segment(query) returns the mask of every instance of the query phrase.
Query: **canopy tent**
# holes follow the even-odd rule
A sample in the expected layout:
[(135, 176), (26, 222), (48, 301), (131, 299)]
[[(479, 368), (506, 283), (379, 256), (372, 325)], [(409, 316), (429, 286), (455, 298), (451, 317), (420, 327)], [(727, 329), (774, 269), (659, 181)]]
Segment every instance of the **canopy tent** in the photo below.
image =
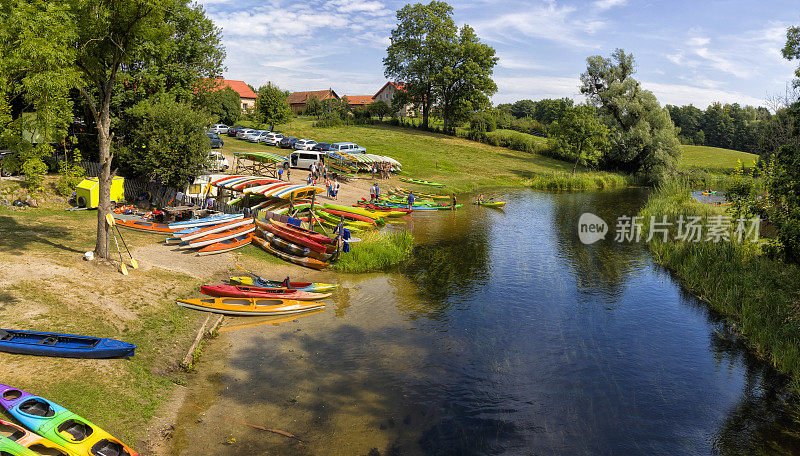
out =
[(332, 168), (342, 167), (351, 173), (362, 171), (368, 172), (373, 164), (380, 163), (389, 163), (393, 172), (399, 172), (402, 167), (401, 163), (390, 157), (366, 153), (360, 154), (339, 154), (332, 152), (328, 152), (327, 155), (330, 159), (329, 163), (333, 164)]
[(238, 152), (234, 153), (235, 161), (234, 172), (248, 172), (255, 174), (276, 178), (279, 165), (287, 161), (286, 157), (274, 153), (258, 151), (252, 151), (250, 152)]

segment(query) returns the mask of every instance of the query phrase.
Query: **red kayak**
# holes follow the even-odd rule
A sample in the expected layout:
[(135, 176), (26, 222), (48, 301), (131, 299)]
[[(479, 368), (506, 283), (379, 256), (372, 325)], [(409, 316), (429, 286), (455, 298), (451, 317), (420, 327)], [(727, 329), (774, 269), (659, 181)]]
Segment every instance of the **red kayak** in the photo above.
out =
[(369, 223), (377, 227), (375, 220), (369, 217), (357, 214), (350, 213), (332, 209), (324, 208), (320, 210), (336, 216), (342, 216), (346, 219), (350, 219), (364, 222)]
[(295, 232), (307, 237), (321, 244), (335, 244), (335, 239), (319, 233), (287, 223), (282, 222), (272, 219), (267, 221), (281, 229)]
[(261, 298), (285, 299), (307, 301), (312, 301), (326, 298), (332, 295), (329, 293), (317, 293), (281, 288), (271, 288), (244, 286), (221, 285), (201, 286), (201, 293), (211, 296), (220, 297)]
[(326, 247), (319, 243), (299, 233), (284, 230), (277, 226), (270, 223), (263, 222), (256, 219), (256, 223), (261, 230), (269, 232), (277, 236), (293, 243), (307, 247), (310, 249), (320, 253), (326, 253)]
[(412, 209), (402, 208), (389, 207), (377, 206), (373, 204), (362, 198), (362, 200), (358, 202), (358, 206), (377, 211), (381, 211), (388, 212), (388, 211), (397, 212), (409, 213), (413, 211)]
[(243, 183), (239, 184), (233, 186), (233, 190), (242, 191), (247, 188), (252, 187), (270, 184), (280, 182), (276, 179), (256, 179), (258, 180), (247, 181)]

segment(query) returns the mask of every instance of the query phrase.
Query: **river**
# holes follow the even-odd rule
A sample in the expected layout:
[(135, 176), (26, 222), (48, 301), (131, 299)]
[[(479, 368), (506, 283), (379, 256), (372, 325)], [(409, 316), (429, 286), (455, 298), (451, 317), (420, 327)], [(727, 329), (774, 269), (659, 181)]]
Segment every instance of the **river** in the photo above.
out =
[[(329, 300), (325, 311), (291, 320), (228, 318), (218, 339), (209, 343), (194, 374), (173, 435), (173, 455), (540, 455), (617, 455), (798, 454), (798, 415), (785, 379), (750, 354), (733, 331), (700, 301), (683, 291), (673, 275), (656, 265), (644, 245), (615, 243), (612, 236), (588, 247), (577, 239), (577, 220), (583, 212), (593, 212), (613, 225), (618, 215), (635, 215), (647, 196), (643, 190), (617, 192), (577, 193), (508, 192), (489, 195), (509, 202), (504, 211), (467, 205), (461, 211), (418, 215), (408, 222), (416, 243), (411, 264), (395, 273), (343, 277), (342, 290)], [(257, 426), (288, 432), (297, 438), (260, 430)]]

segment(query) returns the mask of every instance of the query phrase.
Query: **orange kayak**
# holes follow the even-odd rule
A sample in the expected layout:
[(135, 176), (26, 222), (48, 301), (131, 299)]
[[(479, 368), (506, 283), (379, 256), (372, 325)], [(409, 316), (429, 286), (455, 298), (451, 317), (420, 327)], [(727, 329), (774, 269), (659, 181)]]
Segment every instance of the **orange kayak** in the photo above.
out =
[(255, 224), (249, 224), (217, 233), (209, 234), (198, 239), (193, 240), (186, 243), (181, 243), (179, 246), (180, 249), (187, 249), (203, 247), (219, 242), (238, 237), (238, 236), (251, 233), (255, 230)]
[(255, 298), (236, 298), (218, 297), (216, 298), (192, 299), (177, 299), (178, 305), (197, 310), (229, 315), (246, 316), (258, 316), (281, 315), (299, 313), (323, 308), (326, 303), (314, 302), (306, 302), (294, 300)]
[(157, 224), (152, 222), (131, 220), (120, 220), (118, 219), (114, 221), (116, 225), (123, 227), (140, 231), (162, 234), (171, 234), (179, 230), (180, 228), (171, 229), (168, 224)]
[(245, 234), (229, 239), (224, 240), (207, 246), (199, 250), (197, 254), (198, 256), (205, 255), (222, 253), (234, 250), (250, 244), (255, 233), (251, 233)]

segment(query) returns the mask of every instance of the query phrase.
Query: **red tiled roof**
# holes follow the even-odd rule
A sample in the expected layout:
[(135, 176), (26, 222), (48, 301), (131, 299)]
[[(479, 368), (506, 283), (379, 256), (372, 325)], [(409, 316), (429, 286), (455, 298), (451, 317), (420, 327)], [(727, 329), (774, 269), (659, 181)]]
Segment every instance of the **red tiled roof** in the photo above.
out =
[(256, 99), (257, 95), (244, 81), (228, 80), (224, 79), (211, 79), (210, 81), (212, 82), (214, 87), (218, 90), (225, 87), (229, 87), (240, 95), (241, 98), (245, 98)]
[(374, 101), (374, 97), (370, 95), (346, 95), (342, 98), (347, 97), (349, 105), (366, 105), (371, 103)]
[(339, 99), (338, 95), (332, 90), (328, 89), (329, 90), (311, 91), (295, 92), (291, 93), (287, 99), (287, 101), (291, 104), (305, 103), (308, 98), (312, 96), (320, 100), (326, 100), (324, 99), (334, 98)]
[(397, 91), (405, 91), (405, 83), (399, 82), (393, 82), (389, 81), (383, 86), (381, 88), (372, 98), (376, 98), (385, 88), (391, 84)]

